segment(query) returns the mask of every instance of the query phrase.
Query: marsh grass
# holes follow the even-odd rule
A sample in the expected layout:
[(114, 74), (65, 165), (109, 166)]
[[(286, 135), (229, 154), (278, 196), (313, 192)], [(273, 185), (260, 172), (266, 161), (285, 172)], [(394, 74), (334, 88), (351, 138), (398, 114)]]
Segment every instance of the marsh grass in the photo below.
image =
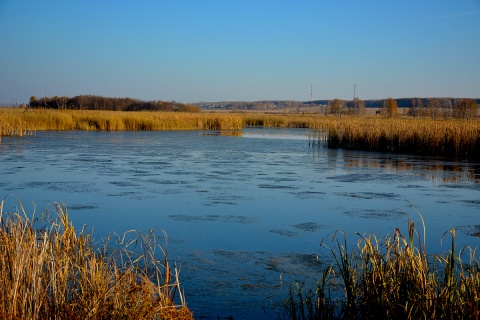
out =
[(345, 116), (341, 117), (306, 114), (307, 115), (294, 115), (207, 113), (155, 112), (129, 112), (111, 111), (35, 109), (26, 111), (19, 108), (2, 108), (0, 112), (0, 136), (32, 134), (37, 130), (239, 130), (246, 126), (254, 126), (288, 128), (306, 128), (311, 130), (310, 145), (325, 145), (330, 148), (338, 148), (385, 152), (395, 152), (424, 155), (443, 156), (450, 158), (465, 158), (477, 161), (480, 157), (480, 120), (452, 120), (423, 118), (400, 118), (390, 119), (374, 116)]
[(313, 288), (307, 289), (304, 282), (294, 282), (291, 287), (289, 296), (285, 304), (285, 315), (291, 319), (480, 319), (480, 266), (475, 249), (467, 247), (458, 252), (455, 246), (455, 229), (448, 231), (451, 238), (451, 249), (444, 255), (428, 255), (425, 246), (425, 229), (423, 224), (423, 238), (414, 226), (414, 222), (409, 221), (407, 238), (403, 237), (398, 228), (393, 235), (381, 240), (374, 235), (361, 236), (353, 250), (348, 248), (345, 234), (337, 233), (331, 237), (335, 247), (327, 249), (331, 252), (332, 261), (319, 276)]
[[(55, 214), (44, 213), (42, 219), (28, 218), (20, 202), (19, 209), (13, 213), (3, 212), (5, 198), (0, 205), (0, 319), (167, 319), (174, 318), (193, 319), (192, 314), (186, 306), (180, 286), (177, 269), (171, 269), (166, 252), (159, 246), (155, 232), (150, 232), (144, 236), (132, 231), (125, 234), (115, 244), (108, 240), (100, 246), (92, 242), (92, 234), (84, 231), (77, 232), (69, 221), (67, 208), (60, 204), (55, 204)], [(158, 260), (156, 250), (161, 250), (164, 256), (163, 260)]]
[(41, 109), (31, 109), (26, 111), (19, 108), (6, 108), (0, 110), (0, 135), (12, 135), (13, 131), (9, 128), (24, 128), (27, 130), (108, 130), (112, 131), (121, 130), (205, 130), (242, 129), (242, 118), (236, 115), (224, 114), (207, 114), (195, 113), (142, 111), (136, 112), (105, 111), (87, 110), (63, 110)]

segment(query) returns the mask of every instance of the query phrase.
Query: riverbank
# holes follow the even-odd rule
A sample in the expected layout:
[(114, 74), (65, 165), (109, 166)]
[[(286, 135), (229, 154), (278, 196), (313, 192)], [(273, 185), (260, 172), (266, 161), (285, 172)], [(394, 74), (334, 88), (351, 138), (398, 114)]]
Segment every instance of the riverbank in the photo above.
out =
[(301, 114), (229, 113), (193, 113), (171, 112), (124, 112), (112, 111), (32, 109), (26, 111), (20, 108), (0, 108), (0, 136), (19, 136), (31, 134), (38, 130), (105, 130), (109, 131), (126, 130), (238, 130), (246, 126), (302, 128), (312, 129), (313, 137), (321, 137), (329, 148), (339, 148), (388, 152), (395, 152), (472, 159), (480, 159), (480, 120), (437, 119), (401, 117), (393, 119), (372, 115), (360, 117), (342, 117), (313, 114)]

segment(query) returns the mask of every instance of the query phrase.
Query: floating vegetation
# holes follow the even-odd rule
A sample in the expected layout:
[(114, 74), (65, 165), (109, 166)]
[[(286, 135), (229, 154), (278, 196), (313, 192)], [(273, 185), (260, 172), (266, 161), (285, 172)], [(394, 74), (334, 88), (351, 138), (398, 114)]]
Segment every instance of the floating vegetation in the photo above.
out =
[(298, 236), (298, 233), (290, 230), (282, 229), (271, 229), (270, 232), (276, 234), (283, 236), (290, 237), (294, 237)]
[(304, 222), (306, 223), (302, 223), (294, 225), (292, 227), (298, 230), (308, 232), (315, 232), (322, 229), (327, 229), (328, 227), (327, 225), (315, 223), (316, 222)]

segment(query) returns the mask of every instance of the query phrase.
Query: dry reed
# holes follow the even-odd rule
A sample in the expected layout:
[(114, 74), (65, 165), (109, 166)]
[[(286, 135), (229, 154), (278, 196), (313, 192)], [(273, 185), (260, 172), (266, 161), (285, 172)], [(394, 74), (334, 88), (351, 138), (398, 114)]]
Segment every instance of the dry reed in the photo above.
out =
[(186, 306), (179, 283), (177, 269), (171, 269), (165, 252), (163, 261), (157, 260), (155, 250), (160, 248), (156, 241), (155, 233), (151, 232), (144, 236), (136, 234), (128, 240), (135, 233), (127, 232), (113, 248), (107, 241), (100, 249), (92, 243), (92, 235), (83, 230), (78, 234), (68, 219), (68, 211), (64, 205), (55, 204), (56, 218), (46, 213), (40, 221), (33, 217), (28, 219), (21, 203), (17, 212), (7, 213), (3, 211), (5, 198), (0, 205), (0, 319), (167, 319), (176, 318), (193, 319), (192, 314)]
[(428, 256), (425, 247), (425, 236), (421, 237), (413, 222), (408, 222), (408, 237), (404, 238), (397, 228), (393, 236), (387, 236), (384, 240), (378, 239), (375, 235), (361, 236), (356, 248), (349, 250), (344, 236), (342, 240), (338, 233), (332, 237), (336, 247), (330, 248), (333, 262), (326, 267), (313, 289), (305, 289), (305, 283), (297, 282), (291, 287), (290, 295), (285, 304), (286, 315), (291, 319), (480, 319), (480, 264), (475, 250), (468, 247), (457, 253), (455, 246), (455, 229), (450, 230), (452, 241), (450, 250), (444, 255)]
[(36, 109), (26, 111), (18, 108), (0, 109), (0, 135), (22, 135), (41, 130), (218, 130), (241, 129), (245, 126), (304, 128), (312, 129), (314, 145), (323, 142), (330, 148), (358, 149), (372, 151), (382, 151), (474, 159), (480, 159), (480, 121), (470, 120), (457, 120), (406, 118), (389, 119), (369, 116), (363, 117), (346, 116), (342, 117), (326, 116), (308, 114), (304, 115), (236, 114), (214, 113), (144, 112), (93, 111), (89, 110), (48, 110)]

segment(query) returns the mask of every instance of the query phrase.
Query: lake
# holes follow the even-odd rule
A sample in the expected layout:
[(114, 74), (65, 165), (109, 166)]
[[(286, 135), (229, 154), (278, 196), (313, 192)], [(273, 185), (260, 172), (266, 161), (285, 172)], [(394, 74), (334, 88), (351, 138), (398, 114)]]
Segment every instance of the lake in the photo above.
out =
[(450, 238), (441, 236), (451, 228), (457, 228), (457, 245), (477, 247), (480, 243), (480, 164), (407, 155), (331, 149), (309, 144), (309, 132), (304, 129), (280, 129), (246, 128), (237, 132), (199, 131), (162, 131), (110, 132), (92, 131), (38, 132), (32, 137), (3, 137), (0, 143), (0, 197), (7, 197), (4, 211), (14, 211), (19, 197), (28, 213), (41, 212), (55, 202), (63, 202), (68, 206), (70, 217), (76, 227), (94, 228), (94, 235), (101, 238), (113, 232), (120, 233), (133, 229), (145, 233), (151, 228), (158, 228), (168, 233), (168, 255), (171, 262), (176, 261), (188, 305), (197, 319), (235, 318), (264, 319), (276, 317), (281, 310), (281, 301), (287, 297), (289, 283), (294, 279), (312, 279), (320, 271), (318, 261), (329, 262), (328, 250), (322, 249), (320, 242), (324, 240), (333, 246), (331, 235), (343, 229), (352, 248), (361, 234), (375, 233), (379, 237), (392, 235), (397, 226), (405, 236), (408, 218), (415, 220), (417, 228), (422, 229), (418, 210), (426, 222), (427, 251), (441, 253), (449, 250)]

